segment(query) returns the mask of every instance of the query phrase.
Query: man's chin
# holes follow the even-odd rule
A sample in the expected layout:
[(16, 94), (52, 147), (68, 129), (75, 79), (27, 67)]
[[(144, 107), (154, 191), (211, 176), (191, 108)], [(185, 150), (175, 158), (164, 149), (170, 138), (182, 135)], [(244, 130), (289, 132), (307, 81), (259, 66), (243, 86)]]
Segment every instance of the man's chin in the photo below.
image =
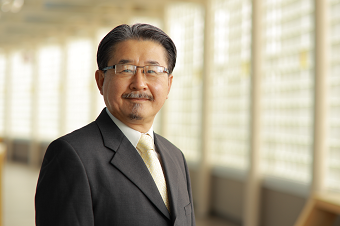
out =
[(142, 107), (142, 105), (140, 104), (134, 104), (131, 112), (129, 115), (129, 118), (132, 120), (142, 120), (143, 118), (139, 112), (141, 111)]
[(133, 120), (141, 120), (144, 118), (138, 114), (131, 113), (129, 116), (130, 119)]

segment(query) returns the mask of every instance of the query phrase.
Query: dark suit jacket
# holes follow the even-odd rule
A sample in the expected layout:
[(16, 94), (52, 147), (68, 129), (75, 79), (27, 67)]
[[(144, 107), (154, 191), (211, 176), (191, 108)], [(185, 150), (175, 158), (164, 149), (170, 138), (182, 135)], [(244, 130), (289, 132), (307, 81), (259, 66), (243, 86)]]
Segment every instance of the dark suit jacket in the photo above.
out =
[(105, 108), (95, 121), (84, 127), (60, 138), (52, 142), (47, 149), (42, 165), (38, 181), (35, 199), (36, 217), (36, 226), (43, 226), (134, 226), (139, 225), (144, 226), (195, 225), (190, 180), (188, 170), (185, 159), (181, 151), (164, 138), (156, 134), (154, 137), (156, 148), (160, 154), (167, 184), (171, 213), (169, 213), (151, 176), (141, 157), (133, 146), (107, 114)]

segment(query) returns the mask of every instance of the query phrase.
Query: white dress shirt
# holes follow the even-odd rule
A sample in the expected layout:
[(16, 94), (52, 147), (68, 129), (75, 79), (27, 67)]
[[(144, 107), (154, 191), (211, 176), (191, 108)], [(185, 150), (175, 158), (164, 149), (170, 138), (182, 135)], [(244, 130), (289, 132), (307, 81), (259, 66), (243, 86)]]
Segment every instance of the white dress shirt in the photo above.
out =
[[(126, 125), (112, 115), (106, 107), (106, 111), (110, 117), (113, 121), (128, 139), (131, 143), (136, 149), (138, 151), (136, 147), (142, 134), (142, 133), (131, 128)], [(152, 138), (154, 141), (153, 124), (148, 132), (147, 132)], [(159, 160), (160, 160), (160, 156), (158, 152), (155, 150), (156, 148), (154, 147), (154, 151), (155, 151), (157, 155)]]

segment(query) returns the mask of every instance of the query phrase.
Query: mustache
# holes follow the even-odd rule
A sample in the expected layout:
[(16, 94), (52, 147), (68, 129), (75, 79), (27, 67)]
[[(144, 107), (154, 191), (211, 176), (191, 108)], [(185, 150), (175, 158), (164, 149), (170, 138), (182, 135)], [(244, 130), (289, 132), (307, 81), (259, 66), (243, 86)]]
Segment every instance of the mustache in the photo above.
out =
[(152, 101), (154, 100), (153, 96), (146, 93), (140, 93), (132, 92), (130, 93), (126, 93), (122, 95), (122, 98), (129, 99), (129, 98), (133, 98), (136, 99), (134, 98), (147, 99)]

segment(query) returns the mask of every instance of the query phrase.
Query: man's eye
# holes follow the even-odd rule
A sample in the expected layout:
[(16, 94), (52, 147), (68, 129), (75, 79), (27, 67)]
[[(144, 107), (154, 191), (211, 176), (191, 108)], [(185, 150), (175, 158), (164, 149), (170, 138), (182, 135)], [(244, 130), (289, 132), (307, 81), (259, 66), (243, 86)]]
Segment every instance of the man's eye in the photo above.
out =
[(154, 70), (149, 70), (148, 69), (147, 74), (156, 74), (158, 73)]
[(120, 72), (122, 73), (129, 73), (129, 74), (133, 73), (133, 70), (129, 69), (125, 69)]

